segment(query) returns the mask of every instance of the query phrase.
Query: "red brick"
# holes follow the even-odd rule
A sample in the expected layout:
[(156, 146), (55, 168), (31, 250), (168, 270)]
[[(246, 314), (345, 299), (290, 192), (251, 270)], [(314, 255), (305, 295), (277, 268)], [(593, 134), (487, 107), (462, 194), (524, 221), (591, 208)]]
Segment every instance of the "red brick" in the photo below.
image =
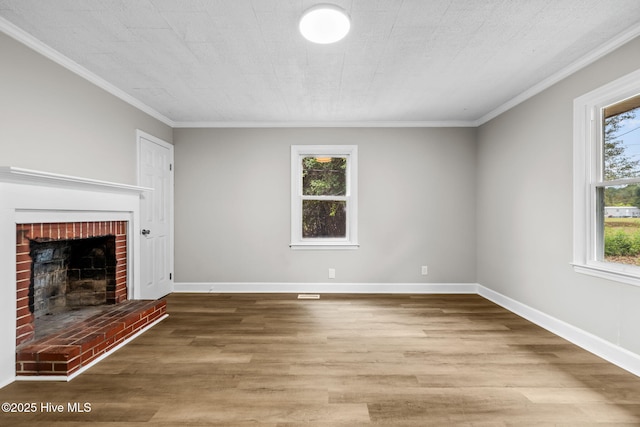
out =
[(89, 336), (83, 339), (75, 341), (75, 343), (80, 344), (83, 353), (84, 352), (94, 348), (104, 341), (104, 334), (94, 333)]
[(68, 373), (68, 364), (65, 362), (61, 362), (63, 363), (54, 363), (53, 366), (53, 370), (54, 372), (63, 373)]
[(114, 335), (124, 330), (125, 328), (125, 323), (123, 322), (118, 322), (118, 323), (109, 329), (109, 335)]
[(29, 289), (29, 285), (30, 281), (25, 279), (24, 280), (18, 281), (16, 283), (16, 293), (18, 298), (27, 297), (28, 297)]
[(104, 340), (106, 341), (101, 341), (98, 345), (93, 348), (94, 355), (95, 354), (101, 354), (104, 352), (108, 345), (108, 341)]
[(50, 226), (50, 236), (52, 239), (59, 240), (60, 238), (60, 224), (58, 223), (51, 223)]
[(16, 303), (16, 308), (17, 310), (21, 308), (26, 307), (28, 308), (29, 304), (28, 289), (21, 289), (16, 292), (16, 295), (20, 295), (20, 298), (17, 298)]
[(163, 315), (163, 310), (159, 310), (161, 309), (157, 310), (149, 316), (148, 321), (149, 319), (149, 323), (151, 323), (159, 318)]
[(28, 252), (24, 253), (17, 253), (16, 256), (16, 262), (19, 263), (27, 262), (31, 264), (32, 260)]
[(27, 243), (19, 244), (16, 245), (16, 253), (19, 254), (29, 254), (30, 250), (30, 248), (27, 240)]
[(33, 362), (37, 361), (37, 352), (21, 350), (18, 350), (16, 354), (16, 361), (21, 362)]
[(17, 318), (19, 318), (31, 314), (30, 310), (29, 312), (29, 307), (27, 306), (28, 307), (23, 307), (18, 309), (17, 312)]
[(105, 353), (108, 352), (119, 344), (119, 342), (116, 342), (115, 338), (112, 339), (108, 341), (107, 342), (107, 346), (105, 349)]
[(147, 323), (146, 319), (141, 319), (133, 323), (132, 327), (134, 332), (136, 332), (140, 329)]
[(48, 373), (53, 373), (53, 363), (51, 362), (37, 362), (36, 367), (37, 371), (41, 373), (50, 372)]
[(68, 367), (67, 373), (67, 377), (68, 376), (72, 374), (76, 371), (80, 369), (82, 365), (80, 364), (75, 365), (77, 366), (72, 367)]
[(41, 223), (41, 229), (40, 236), (38, 237), (46, 238), (50, 238), (52, 237), (51, 230), (51, 224), (47, 223), (43, 223), (42, 225)]
[[(26, 281), (31, 279), (31, 263), (27, 263), (30, 264), (26, 266), (22, 265), (17, 265), (16, 277), (16, 281), (19, 282)], [(25, 263), (20, 263), (23, 264)]]
[(64, 240), (68, 239), (67, 234), (67, 224), (65, 223), (58, 223), (58, 238), (62, 240)]
[(19, 336), (16, 338), (16, 346), (18, 346), (29, 341), (33, 336), (33, 334), (29, 334), (25, 335)]
[(29, 372), (37, 372), (38, 366), (36, 362), (21, 362), (17, 363), (17, 373), (23, 374)]
[(85, 351), (81, 354), (81, 363), (85, 364), (93, 358), (94, 358), (94, 347), (91, 348)]
[(76, 357), (80, 355), (80, 346), (51, 346), (45, 350), (38, 353), (38, 361), (67, 361)]
[(17, 272), (16, 276), (16, 280), (19, 281), (26, 280), (30, 280), (31, 274), (31, 272), (29, 271), (20, 271), (22, 272)]
[(34, 319), (29, 309), (28, 303), (29, 299), (27, 298), (23, 298), (18, 301), (17, 312), (22, 312), (22, 315), (20, 317), (17, 313), (16, 318), (17, 325), (23, 325), (29, 323), (33, 323)]
[(16, 224), (16, 231), (21, 231), (28, 232), (30, 229), (30, 224)]
[(81, 362), (82, 360), (81, 355), (78, 355), (78, 356), (72, 359), (67, 362), (67, 365), (70, 370), (76, 367), (80, 367), (81, 366)]
[(17, 319), (17, 330), (18, 334), (22, 333), (33, 332), (33, 316), (24, 316)]

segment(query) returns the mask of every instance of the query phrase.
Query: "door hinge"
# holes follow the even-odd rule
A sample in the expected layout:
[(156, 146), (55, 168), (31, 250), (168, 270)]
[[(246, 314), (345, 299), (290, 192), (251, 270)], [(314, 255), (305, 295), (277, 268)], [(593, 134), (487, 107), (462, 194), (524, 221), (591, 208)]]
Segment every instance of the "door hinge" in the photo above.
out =
[(172, 273), (169, 273), (169, 279), (172, 280)]
[(172, 164), (169, 164), (169, 170), (172, 171)]

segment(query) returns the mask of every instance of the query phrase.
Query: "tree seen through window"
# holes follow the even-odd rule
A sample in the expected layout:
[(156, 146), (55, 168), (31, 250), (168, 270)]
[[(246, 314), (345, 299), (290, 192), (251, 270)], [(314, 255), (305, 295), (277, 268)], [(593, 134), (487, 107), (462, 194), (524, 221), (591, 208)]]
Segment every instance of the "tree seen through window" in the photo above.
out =
[(343, 157), (302, 157), (302, 237), (307, 238), (344, 238), (346, 234), (347, 205), (345, 197), (347, 193), (347, 159)]

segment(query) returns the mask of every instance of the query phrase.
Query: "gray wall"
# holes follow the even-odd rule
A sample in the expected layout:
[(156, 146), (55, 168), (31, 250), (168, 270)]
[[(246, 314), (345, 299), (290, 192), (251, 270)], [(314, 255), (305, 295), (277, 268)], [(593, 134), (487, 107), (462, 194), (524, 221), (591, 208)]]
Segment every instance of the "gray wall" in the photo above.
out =
[(131, 184), (136, 184), (136, 136), (134, 131), (138, 128), (171, 143), (173, 129), (119, 99), (0, 32), (0, 49), (1, 54), (0, 81), (0, 165), (21, 167), (44, 171)]
[[(327, 268), (337, 268), (336, 282), (476, 282), (639, 354), (640, 336), (635, 329), (640, 322), (640, 288), (574, 273), (571, 267), (572, 239), (572, 99), (640, 67), (640, 40), (634, 41), (477, 129), (172, 129), (1, 33), (0, 94), (0, 164), (135, 184), (135, 128), (176, 144), (176, 282), (327, 282)], [(360, 249), (353, 251), (290, 251), (289, 246), (289, 147), (293, 144), (358, 144), (360, 153)], [(430, 276), (420, 276), (420, 265), (429, 265)]]
[(640, 68), (640, 39), (636, 39), (616, 51), (486, 124), (478, 130), (478, 179), (477, 183), (478, 215), (478, 283), (634, 352), (640, 354), (640, 335), (637, 330), (640, 320), (640, 287), (628, 285), (575, 273), (570, 264), (572, 260), (572, 174), (573, 102), (575, 98), (630, 72)]
[[(289, 129), (176, 129), (174, 133), (176, 171), (175, 176), (175, 217), (176, 221), (175, 278), (177, 282), (328, 282), (328, 268), (336, 268), (336, 282), (364, 283), (475, 282), (475, 163), (476, 159), (475, 130), (464, 128), (399, 129), (383, 128)], [(289, 248), (290, 238), (290, 146), (297, 144), (358, 144), (359, 155), (359, 249), (336, 251), (294, 251)], [(429, 265), (429, 276), (420, 276), (420, 265)]]

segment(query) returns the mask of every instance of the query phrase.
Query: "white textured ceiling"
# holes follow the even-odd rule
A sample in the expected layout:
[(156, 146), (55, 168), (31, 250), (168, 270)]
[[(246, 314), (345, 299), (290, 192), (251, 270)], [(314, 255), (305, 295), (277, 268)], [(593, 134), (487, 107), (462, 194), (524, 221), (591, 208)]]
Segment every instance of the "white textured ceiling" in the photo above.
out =
[(352, 30), (344, 40), (332, 45), (314, 45), (302, 39), (297, 30), (297, 21), (305, 9), (319, 2), (303, 0), (0, 0), (0, 16), (14, 26), (60, 53), (180, 127), (191, 124), (234, 125), (375, 123), (478, 123), (547, 81), (593, 56), (601, 47), (639, 35), (640, 0), (330, 0), (348, 11), (352, 19)]

